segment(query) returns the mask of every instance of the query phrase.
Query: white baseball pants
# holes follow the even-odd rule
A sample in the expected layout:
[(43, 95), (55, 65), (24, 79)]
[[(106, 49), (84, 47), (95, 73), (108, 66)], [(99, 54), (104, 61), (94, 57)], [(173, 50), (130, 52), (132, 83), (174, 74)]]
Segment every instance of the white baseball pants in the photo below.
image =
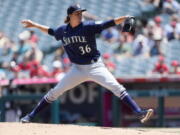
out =
[(121, 98), (121, 93), (124, 97), (127, 94), (124, 87), (118, 83), (114, 76), (113, 76), (105, 66), (101, 58), (95, 63), (87, 65), (83, 65), (73, 64), (69, 72), (67, 72), (65, 76), (61, 79), (59, 83), (45, 95), (45, 100), (46, 98), (47, 102), (51, 102), (55, 100), (61, 95), (68, 90), (69, 90), (82, 83), (82, 82), (89, 81), (93, 81), (97, 83), (111, 91), (117, 96)]

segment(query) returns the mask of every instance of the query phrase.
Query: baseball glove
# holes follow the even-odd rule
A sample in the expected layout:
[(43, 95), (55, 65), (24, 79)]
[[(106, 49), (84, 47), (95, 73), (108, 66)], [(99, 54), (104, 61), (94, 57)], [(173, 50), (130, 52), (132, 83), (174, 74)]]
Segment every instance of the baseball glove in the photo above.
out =
[(123, 27), (122, 28), (122, 32), (134, 32), (135, 30), (135, 17), (128, 17), (125, 21)]

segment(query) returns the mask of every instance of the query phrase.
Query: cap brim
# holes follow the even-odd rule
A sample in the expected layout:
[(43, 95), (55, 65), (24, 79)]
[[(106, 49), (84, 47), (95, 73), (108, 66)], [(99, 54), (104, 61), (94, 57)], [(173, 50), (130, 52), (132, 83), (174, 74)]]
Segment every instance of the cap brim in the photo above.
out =
[(78, 9), (80, 10), (76, 10), (75, 12), (79, 11), (83, 12), (88, 10), (84, 9)]

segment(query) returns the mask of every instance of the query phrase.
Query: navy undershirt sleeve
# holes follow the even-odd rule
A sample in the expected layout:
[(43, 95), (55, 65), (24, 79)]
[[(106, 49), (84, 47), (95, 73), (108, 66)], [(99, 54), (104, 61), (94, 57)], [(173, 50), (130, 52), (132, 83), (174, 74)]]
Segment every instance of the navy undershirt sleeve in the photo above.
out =
[(89, 27), (90, 27), (90, 31), (94, 33), (101, 33), (103, 30), (116, 25), (113, 19), (111, 20), (110, 20), (102, 22), (90, 22)]
[(100, 24), (102, 28), (103, 31), (105, 29), (116, 25), (114, 20), (108, 20), (110, 21), (106, 21), (101, 24)]
[(48, 34), (52, 36), (54, 36), (54, 30), (51, 28), (48, 29)]
[(48, 34), (55, 37), (57, 41), (58, 40), (61, 40), (62, 38), (62, 34), (63, 32), (62, 27), (60, 27), (56, 29), (50, 28), (48, 30)]

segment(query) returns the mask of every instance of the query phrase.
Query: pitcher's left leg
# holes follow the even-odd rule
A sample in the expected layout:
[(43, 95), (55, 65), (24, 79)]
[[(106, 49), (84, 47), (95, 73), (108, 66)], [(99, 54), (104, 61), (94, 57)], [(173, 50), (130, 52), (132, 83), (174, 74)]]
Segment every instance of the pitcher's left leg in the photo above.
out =
[(147, 121), (152, 116), (153, 112), (153, 110), (151, 109), (146, 110), (142, 110), (136, 103), (129, 95), (126, 91), (126, 89), (122, 86), (124, 85), (119, 84), (113, 75), (108, 71), (106, 67), (102, 66), (92, 69), (89, 75), (91, 79), (92, 80), (106, 88), (111, 91), (118, 97), (133, 110), (133, 112), (141, 117), (141, 122), (143, 123)]
[(94, 69), (93, 68), (89, 74), (90, 79), (95, 82), (99, 84), (104, 87), (113, 92), (113, 94), (119, 97), (119, 98), (123, 98), (123, 97), (128, 94), (124, 91), (126, 90), (123, 85), (119, 84), (115, 78), (109, 71), (108, 69), (107, 71), (107, 68), (103, 66), (99, 66), (101, 67), (98, 67)]

